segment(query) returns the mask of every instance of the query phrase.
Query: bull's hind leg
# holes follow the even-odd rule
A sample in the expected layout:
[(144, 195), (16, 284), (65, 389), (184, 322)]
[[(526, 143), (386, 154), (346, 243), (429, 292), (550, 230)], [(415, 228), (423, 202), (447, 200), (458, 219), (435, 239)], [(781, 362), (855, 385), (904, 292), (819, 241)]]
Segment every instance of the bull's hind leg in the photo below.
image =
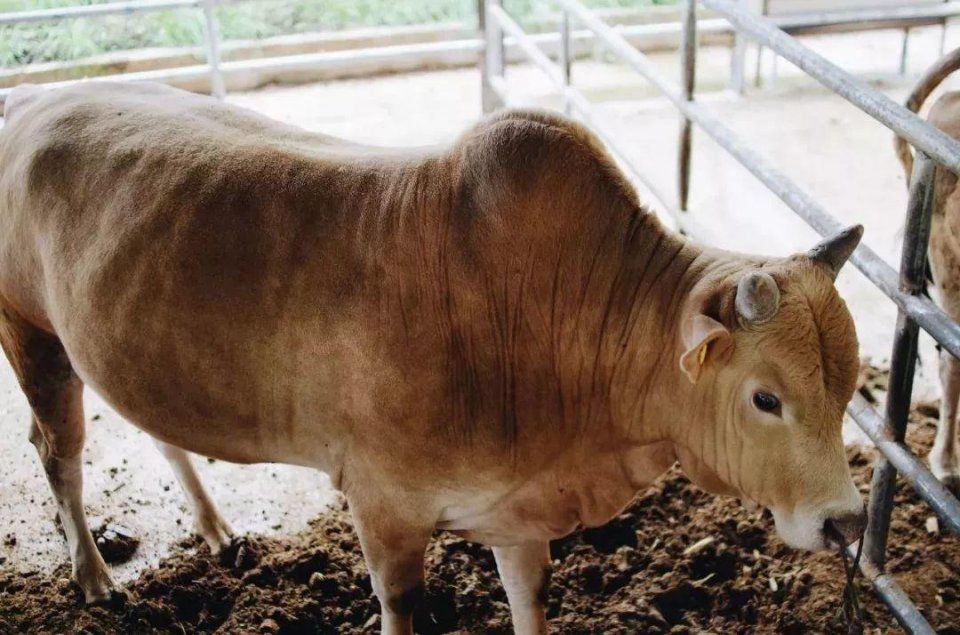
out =
[(55, 499), (71, 557), (74, 580), (80, 585), (87, 603), (113, 600), (116, 592), (87, 524), (82, 503), (82, 471), (81, 456), (85, 432), (82, 399), (83, 384), (74, 372), (63, 346), (57, 337), (34, 327), (4, 311), (0, 317), (0, 341), (30, 405), (33, 415), (29, 439), (36, 447)]
[(960, 396), (960, 362), (946, 351), (942, 351), (940, 361), (940, 374), (942, 389), (939, 426), (935, 440), (929, 456), (929, 462), (933, 473), (949, 488), (960, 496), (960, 457), (958, 457), (959, 447), (957, 413)]
[(193, 516), (195, 532), (208, 544), (212, 553), (218, 553), (231, 544), (233, 533), (230, 527), (220, 514), (204, 487), (187, 451), (159, 440), (155, 440), (158, 447), (171, 466), (189, 502)]

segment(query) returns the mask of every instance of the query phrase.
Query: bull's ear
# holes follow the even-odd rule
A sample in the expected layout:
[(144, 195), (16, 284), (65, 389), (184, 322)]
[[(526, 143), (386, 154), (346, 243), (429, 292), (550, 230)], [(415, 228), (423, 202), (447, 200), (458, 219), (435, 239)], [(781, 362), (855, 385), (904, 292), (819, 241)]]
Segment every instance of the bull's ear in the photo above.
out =
[(679, 359), (681, 368), (691, 382), (696, 383), (705, 367), (710, 364), (714, 364), (722, 362), (730, 351), (734, 340), (729, 330), (722, 324), (716, 320), (704, 314), (695, 314), (687, 319), (683, 325), (683, 343), (684, 351)]

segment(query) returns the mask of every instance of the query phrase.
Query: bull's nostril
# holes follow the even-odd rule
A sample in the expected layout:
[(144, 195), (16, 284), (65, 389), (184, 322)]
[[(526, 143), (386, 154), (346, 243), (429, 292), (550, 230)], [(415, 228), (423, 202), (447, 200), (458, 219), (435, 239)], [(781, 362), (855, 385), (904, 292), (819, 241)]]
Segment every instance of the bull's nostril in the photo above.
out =
[(861, 538), (864, 534), (867, 522), (866, 510), (844, 513), (834, 517), (827, 518), (824, 523), (823, 531), (827, 538), (844, 546), (846, 546)]

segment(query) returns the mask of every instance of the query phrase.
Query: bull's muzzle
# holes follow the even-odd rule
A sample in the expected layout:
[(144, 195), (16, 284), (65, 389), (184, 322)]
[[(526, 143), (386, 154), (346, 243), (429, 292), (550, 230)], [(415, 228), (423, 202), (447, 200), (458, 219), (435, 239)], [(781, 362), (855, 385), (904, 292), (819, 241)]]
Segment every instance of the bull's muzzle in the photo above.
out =
[(864, 507), (857, 512), (846, 512), (827, 518), (824, 523), (823, 532), (828, 542), (839, 544), (844, 547), (860, 539), (864, 534), (867, 523), (867, 514)]

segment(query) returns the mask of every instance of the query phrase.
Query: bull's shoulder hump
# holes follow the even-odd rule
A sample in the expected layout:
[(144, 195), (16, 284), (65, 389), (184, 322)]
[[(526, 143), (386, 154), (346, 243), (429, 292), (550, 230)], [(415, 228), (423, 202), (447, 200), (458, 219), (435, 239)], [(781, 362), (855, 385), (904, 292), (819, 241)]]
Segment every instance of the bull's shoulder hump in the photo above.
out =
[(454, 146), (461, 158), (465, 179), (469, 182), (494, 184), (500, 189), (539, 187), (540, 189), (557, 191), (552, 187), (562, 185), (567, 192), (604, 190), (610, 195), (623, 198), (639, 205), (635, 191), (626, 180), (597, 136), (576, 121), (552, 112), (529, 109), (510, 109), (486, 118), (464, 134)]

